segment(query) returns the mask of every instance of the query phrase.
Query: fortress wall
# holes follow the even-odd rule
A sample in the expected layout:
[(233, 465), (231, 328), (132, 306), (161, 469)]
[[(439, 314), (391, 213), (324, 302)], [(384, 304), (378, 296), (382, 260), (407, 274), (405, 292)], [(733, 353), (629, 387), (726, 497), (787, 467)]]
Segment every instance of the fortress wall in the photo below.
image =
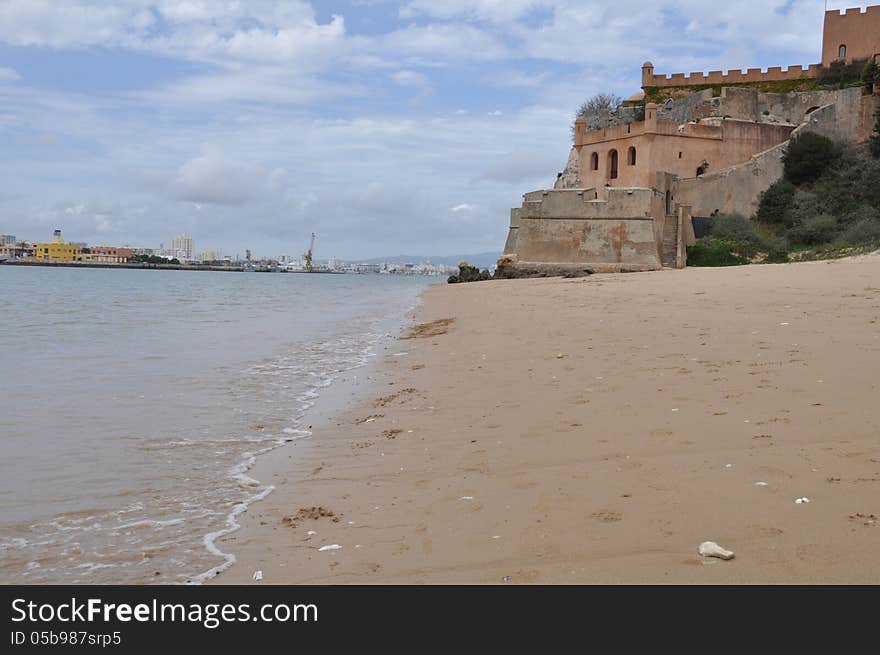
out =
[(805, 130), (815, 132), (837, 141), (863, 142), (869, 138), (873, 131), (874, 123), (874, 113), (880, 106), (880, 95), (861, 95), (860, 88), (844, 90), (855, 91), (860, 93), (845, 93), (841, 91), (837, 102), (825, 106), (807, 115), (804, 123), (793, 132), (793, 135)]
[(653, 67), (643, 67), (642, 88), (657, 87), (661, 88), (703, 85), (715, 85), (769, 82), (815, 78), (818, 74), (819, 64), (813, 64), (806, 67), (800, 66), (790, 66), (785, 70), (780, 67), (771, 67), (764, 71), (759, 68), (752, 68), (745, 70), (731, 70), (725, 75), (722, 71), (698, 72), (693, 72), (688, 75), (677, 73), (669, 75), (653, 74)]
[(591, 130), (578, 135), (575, 142), (575, 146), (590, 145), (610, 140), (639, 136), (646, 132), (646, 127), (644, 122), (640, 122), (611, 126), (596, 130)]
[[(638, 135), (598, 144), (586, 145), (579, 148), (579, 170), (578, 185), (586, 187), (652, 187), (655, 181), (654, 175), (658, 171), (670, 172), (682, 178), (696, 177), (697, 169), (708, 162), (710, 172), (748, 161), (752, 156), (787, 140), (791, 131), (791, 126), (744, 121), (724, 120), (718, 125), (686, 124), (681, 133), (676, 125), (673, 130)], [(608, 165), (608, 153), (613, 149), (618, 151), (618, 178), (609, 180)], [(634, 167), (628, 164), (628, 149), (635, 146), (637, 163)], [(592, 170), (591, 158), (594, 152), (598, 154), (599, 170)], [(667, 127), (673, 124), (662, 121), (657, 126)]]
[[(732, 160), (730, 165), (746, 161), (753, 156), (777, 145), (787, 140), (794, 128), (790, 125), (768, 124), (729, 120), (722, 121), (724, 149), (729, 153), (728, 160)], [(715, 165), (716, 170), (721, 166)]]
[(674, 186), (673, 196), (676, 202), (691, 205), (693, 216), (707, 216), (716, 210), (724, 214), (736, 213), (748, 217), (752, 216), (757, 209), (759, 196), (765, 189), (782, 176), (783, 170), (782, 158), (786, 144), (782, 143), (745, 163), (699, 177), (678, 180)]
[[(787, 145), (786, 141), (760, 153), (744, 163), (695, 178), (680, 179), (676, 182), (673, 194), (676, 202), (693, 205), (693, 215), (705, 216), (716, 210), (722, 213), (738, 213), (750, 218), (757, 210), (760, 194), (783, 175), (782, 157)], [(758, 106), (774, 106), (773, 103), (782, 103), (787, 111), (800, 111), (809, 104), (823, 99), (832, 101), (807, 115), (804, 122), (790, 133), (791, 138), (807, 130), (835, 140), (861, 142), (868, 138), (873, 130), (874, 112), (880, 103), (880, 96), (862, 95), (860, 87), (835, 91), (803, 93), (793, 97), (777, 94), (756, 94), (765, 97), (759, 100)]]
[(520, 224), (519, 216), (520, 208), (511, 208), (510, 213), (510, 224), (507, 238), (503, 252), (504, 255), (509, 255), (517, 252), (518, 234)]
[(671, 108), (667, 110), (664, 103), (658, 106), (658, 121), (669, 121), (678, 126), (691, 120), (697, 120), (711, 116), (713, 109), (713, 96), (711, 88), (690, 94), (682, 98), (673, 100)]
[(504, 255), (516, 255), (517, 266), (528, 268), (587, 266), (597, 271), (612, 270), (648, 270), (661, 268), (659, 251), (654, 228), (655, 215), (662, 206), (655, 192), (650, 189), (621, 189), (609, 189), (607, 200), (591, 200), (593, 189), (581, 190), (544, 190), (525, 194), (522, 208), (511, 212), (511, 231), (517, 233), (513, 244), (509, 236)]
[[(725, 214), (737, 213), (750, 218), (756, 211), (761, 193), (782, 176), (784, 169), (782, 159), (787, 145), (786, 141), (755, 156), (747, 162), (696, 178), (680, 179), (675, 183), (674, 197), (676, 202), (692, 205), (692, 216), (706, 216), (715, 211)], [(792, 131), (792, 137), (805, 129), (833, 138), (838, 130), (833, 104), (813, 112), (811, 122)]]
[(597, 200), (593, 198), (592, 189), (566, 190), (541, 190), (530, 192), (524, 195), (524, 202), (520, 212), (521, 223), (527, 219), (553, 219), (561, 217), (584, 219), (605, 219), (612, 217), (651, 219), (651, 201), (654, 195), (652, 189), (642, 188), (615, 188), (609, 190), (606, 199)]
[(868, 6), (864, 12), (857, 8), (846, 9), (843, 13), (837, 10), (832, 10), (825, 13), (823, 33), (822, 65), (827, 66), (838, 58), (840, 45), (846, 45), (846, 61), (865, 59), (876, 54), (880, 53), (880, 6)]
[(769, 115), (795, 125), (801, 124), (809, 110), (829, 104), (836, 104), (839, 109), (839, 114), (843, 121), (855, 125), (859, 123), (862, 100), (862, 87), (856, 87), (839, 90), (829, 90), (789, 93), (764, 93), (755, 89), (729, 87), (723, 89), (719, 112), (724, 115), (743, 120), (761, 120)]

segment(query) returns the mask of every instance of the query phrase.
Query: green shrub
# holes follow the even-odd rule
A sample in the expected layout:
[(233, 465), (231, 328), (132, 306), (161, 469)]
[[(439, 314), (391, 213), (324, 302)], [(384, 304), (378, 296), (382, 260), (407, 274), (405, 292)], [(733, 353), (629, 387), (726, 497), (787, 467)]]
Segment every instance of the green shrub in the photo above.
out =
[(712, 237), (716, 239), (738, 243), (746, 243), (758, 246), (762, 240), (755, 230), (755, 226), (752, 221), (738, 214), (731, 214), (729, 215), (719, 215), (712, 223), (710, 233)]
[(788, 209), (788, 215), (793, 226), (820, 213), (819, 198), (817, 194), (811, 191), (805, 190), (797, 190), (794, 194)]
[(873, 58), (869, 58), (865, 63), (861, 75), (860, 80), (868, 92), (871, 92), (877, 75), (877, 66)]
[(755, 255), (753, 247), (746, 244), (740, 244), (726, 240), (709, 237), (699, 240), (696, 244), (687, 247), (687, 262), (689, 266), (727, 266), (749, 264), (751, 256)]
[(790, 225), (790, 219), (787, 215), (787, 211), (795, 191), (794, 184), (783, 178), (774, 183), (760, 195), (759, 206), (755, 218), (759, 222), (771, 225)]
[(876, 118), (874, 132), (870, 138), (870, 152), (874, 158), (880, 158), (880, 110), (876, 114)]
[(839, 222), (844, 226), (854, 225), (863, 222), (875, 222), (880, 224), (880, 210), (873, 207), (868, 204), (864, 203), (853, 210), (848, 212), (840, 217)]
[(880, 220), (862, 220), (852, 224), (844, 230), (837, 240), (838, 243), (846, 245), (860, 245), (880, 243)]
[(807, 215), (796, 222), (788, 232), (788, 237), (794, 243), (804, 245), (813, 245), (829, 243), (836, 239), (839, 231), (838, 219), (829, 214), (819, 213)]
[(844, 88), (848, 86), (860, 83), (860, 79), (865, 65), (865, 60), (854, 60), (850, 62), (841, 60), (832, 62), (829, 66), (820, 68), (816, 79), (817, 85), (834, 88)]
[(815, 181), (840, 156), (840, 150), (836, 144), (826, 137), (810, 132), (805, 132), (790, 141), (783, 158), (785, 178), (795, 185), (799, 185)]

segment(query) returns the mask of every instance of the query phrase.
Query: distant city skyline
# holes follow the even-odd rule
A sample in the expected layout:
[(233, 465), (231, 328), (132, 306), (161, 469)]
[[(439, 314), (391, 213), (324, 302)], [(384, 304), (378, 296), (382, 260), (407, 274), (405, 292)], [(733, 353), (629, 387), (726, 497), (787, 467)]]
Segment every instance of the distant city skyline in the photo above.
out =
[[(818, 0), (772, 0), (716, 4), (693, 0), (603, 3), (574, 0), (445, 0), (208, 3), (184, 1), (7, 0), (0, 4), (0, 131), (5, 143), (0, 159), (0, 230), (32, 240), (60, 225), (73, 242), (166, 246), (179, 234), (191, 234), (200, 250), (298, 255), (307, 249), (311, 231), (319, 234), (315, 257), (353, 260), (406, 252), (486, 252), (503, 247), (509, 208), (520, 205), (522, 192), (551, 185), (566, 161), (570, 142), (569, 125), (577, 104), (596, 92), (609, 91), (625, 97), (640, 88), (639, 67), (648, 58), (663, 72), (817, 63), (824, 3)], [(867, 4), (832, 1), (829, 10)]]
[[(47, 242), (63, 243), (101, 252), (118, 249), (130, 250), (134, 255), (151, 255), (184, 261), (204, 262), (217, 261), (244, 261), (250, 253), (254, 261), (275, 261), (281, 264), (300, 264), (305, 254), (291, 255), (283, 253), (253, 253), (248, 249), (235, 249), (234, 253), (216, 249), (205, 249), (196, 251), (194, 238), (188, 235), (180, 235), (172, 239), (170, 249), (160, 242), (158, 246), (126, 243), (119, 244), (95, 243), (67, 240), (63, 229), (55, 228), (50, 239), (39, 238), (31, 239), (8, 234), (0, 234), (0, 248), (22, 244), (34, 245)], [(501, 251), (491, 251), (482, 253), (450, 255), (386, 255), (377, 257), (341, 258), (331, 255), (315, 258), (316, 263), (325, 264), (332, 270), (354, 264), (377, 266), (415, 265), (419, 266), (454, 267), (463, 259), (482, 268), (492, 268)]]

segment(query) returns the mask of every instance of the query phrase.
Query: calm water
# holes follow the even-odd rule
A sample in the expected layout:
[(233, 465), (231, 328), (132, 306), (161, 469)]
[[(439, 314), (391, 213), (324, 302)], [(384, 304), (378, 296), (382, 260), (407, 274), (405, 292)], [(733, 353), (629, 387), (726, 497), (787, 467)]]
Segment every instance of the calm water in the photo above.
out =
[(232, 560), (214, 546), (214, 537), (235, 527), (235, 515), (270, 490), (246, 475), (255, 455), (307, 434), (305, 416), (321, 390), (341, 374), (366, 363), (380, 341), (416, 303), (422, 286), (436, 279), (418, 277), (115, 270), (0, 266), (2, 317), (0, 328), (0, 583), (198, 582), (201, 575)]

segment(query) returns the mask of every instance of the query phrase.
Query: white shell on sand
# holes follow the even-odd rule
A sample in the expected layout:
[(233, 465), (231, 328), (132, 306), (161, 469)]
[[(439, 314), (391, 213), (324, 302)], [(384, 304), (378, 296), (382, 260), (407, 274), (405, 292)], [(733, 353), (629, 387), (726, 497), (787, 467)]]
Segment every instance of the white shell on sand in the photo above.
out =
[(255, 581), (259, 581), (263, 579), (263, 572), (260, 570), (256, 570), (253, 575), (253, 580)]
[(734, 553), (719, 546), (716, 542), (710, 541), (701, 543), (698, 550), (700, 555), (706, 557), (716, 557), (725, 560), (729, 560), (734, 558)]
[(337, 550), (342, 548), (342, 546), (338, 544), (330, 544), (332, 545), (327, 545), (323, 546), (318, 549), (320, 551), (326, 551)]

